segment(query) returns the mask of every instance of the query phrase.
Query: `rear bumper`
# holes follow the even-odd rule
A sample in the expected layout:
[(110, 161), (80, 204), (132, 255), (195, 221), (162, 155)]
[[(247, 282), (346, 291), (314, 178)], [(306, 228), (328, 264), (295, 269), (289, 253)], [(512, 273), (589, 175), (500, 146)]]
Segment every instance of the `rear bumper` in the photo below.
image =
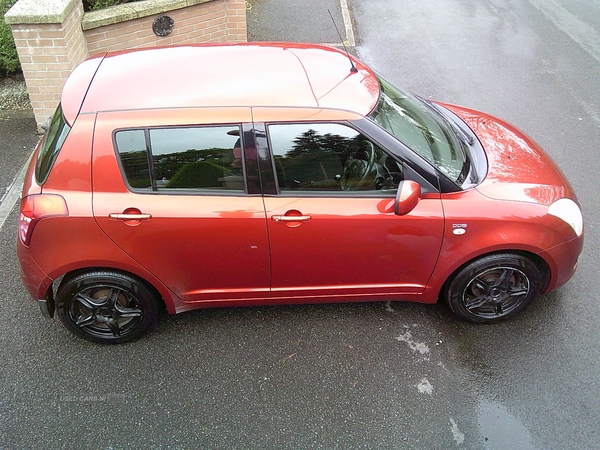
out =
[(49, 295), (52, 297), (51, 287), (53, 280), (47, 276), (35, 261), (30, 256), (27, 248), (17, 239), (17, 254), (19, 261), (19, 270), (22, 281), (25, 287), (34, 300), (48, 301)]

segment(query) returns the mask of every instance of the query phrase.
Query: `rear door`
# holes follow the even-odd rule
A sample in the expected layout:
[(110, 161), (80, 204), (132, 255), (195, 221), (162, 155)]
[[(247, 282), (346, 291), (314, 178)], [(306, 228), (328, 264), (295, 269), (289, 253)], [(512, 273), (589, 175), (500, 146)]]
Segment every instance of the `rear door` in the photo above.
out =
[(244, 155), (252, 162), (255, 152), (249, 145), (244, 146), (243, 123), (250, 121), (250, 111), (244, 108), (231, 109), (226, 112), (209, 110), (143, 113), (99, 113), (93, 151), (93, 205), (95, 218), (102, 229), (119, 247), (158, 278), (184, 301), (193, 302), (230, 299), (239, 300), (266, 297), (270, 294), (269, 251), (264, 206), (260, 193), (247, 183), (248, 170)]
[(278, 189), (278, 194), (264, 196), (271, 248), (272, 272), (272, 296), (276, 298), (334, 299), (409, 299), (424, 289), (436, 263), (442, 241), (444, 220), (440, 195), (436, 192), (426, 193), (413, 211), (405, 216), (394, 215), (394, 204), (398, 183), (404, 179), (418, 179), (403, 163), (348, 124), (316, 122), (293, 124), (272, 123), (267, 125), (267, 136), (273, 157)]

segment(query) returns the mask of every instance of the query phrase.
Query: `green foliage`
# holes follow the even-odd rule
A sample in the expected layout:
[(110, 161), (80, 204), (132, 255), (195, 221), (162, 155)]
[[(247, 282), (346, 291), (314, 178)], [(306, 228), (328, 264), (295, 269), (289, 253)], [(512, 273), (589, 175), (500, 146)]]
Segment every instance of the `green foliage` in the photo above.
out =
[(18, 0), (0, 0), (0, 75), (4, 75), (14, 73), (20, 71), (20, 64), (17, 51), (15, 45), (10, 26), (5, 23), (4, 19), (4, 15), (14, 4)]
[(138, 1), (136, 0), (83, 0), (84, 11), (93, 11), (121, 4), (126, 3), (130, 1)]

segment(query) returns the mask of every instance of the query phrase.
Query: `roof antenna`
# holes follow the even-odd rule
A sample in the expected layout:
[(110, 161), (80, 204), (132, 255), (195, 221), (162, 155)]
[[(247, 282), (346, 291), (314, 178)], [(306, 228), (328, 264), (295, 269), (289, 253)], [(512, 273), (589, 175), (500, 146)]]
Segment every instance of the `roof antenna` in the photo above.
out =
[(330, 16), (342, 44), (345, 51), (350, 62), (351, 66), (350, 72), (352, 73), (356, 73), (359, 71), (358, 70), (354, 64), (346, 47), (345, 43), (337, 26), (330, 10), (328, 8), (328, 12)]

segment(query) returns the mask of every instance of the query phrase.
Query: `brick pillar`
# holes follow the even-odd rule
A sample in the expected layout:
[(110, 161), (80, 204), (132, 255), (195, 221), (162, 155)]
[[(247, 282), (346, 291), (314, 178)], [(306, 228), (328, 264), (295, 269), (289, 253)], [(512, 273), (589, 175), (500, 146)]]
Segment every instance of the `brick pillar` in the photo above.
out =
[(226, 0), (227, 4), (227, 28), (228, 36), (227, 40), (230, 42), (247, 42), (246, 0)]
[(20, 0), (5, 14), (5, 20), (11, 27), (36, 120), (39, 128), (54, 111), (59, 103), (63, 86), (71, 70), (89, 55), (81, 26), (83, 8), (81, 0), (55, 0), (51, 1), (29, 0)]

